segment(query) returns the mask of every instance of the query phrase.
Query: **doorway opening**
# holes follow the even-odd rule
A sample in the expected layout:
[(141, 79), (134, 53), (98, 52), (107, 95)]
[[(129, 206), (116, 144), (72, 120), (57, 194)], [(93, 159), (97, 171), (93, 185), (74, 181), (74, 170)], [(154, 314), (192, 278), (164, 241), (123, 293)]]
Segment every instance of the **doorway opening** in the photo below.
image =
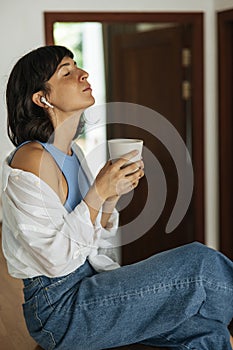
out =
[[(74, 55), (74, 59), (79, 67), (87, 71), (89, 75), (92, 88), (94, 92), (95, 102), (98, 105), (103, 105), (106, 101), (104, 70), (103, 41), (101, 23), (93, 22), (85, 22), (81, 23), (77, 22), (55, 22), (53, 25), (53, 32), (54, 44), (64, 46), (71, 50)], [(106, 140), (106, 115), (101, 113), (101, 121), (98, 119), (98, 127), (93, 128), (94, 123), (85, 123), (84, 131), (78, 138), (78, 143), (84, 152), (87, 154), (100, 145)], [(101, 147), (101, 151), (95, 159), (95, 164), (89, 163), (92, 173), (98, 168), (98, 164), (104, 164), (107, 157), (105, 150), (105, 148)]]

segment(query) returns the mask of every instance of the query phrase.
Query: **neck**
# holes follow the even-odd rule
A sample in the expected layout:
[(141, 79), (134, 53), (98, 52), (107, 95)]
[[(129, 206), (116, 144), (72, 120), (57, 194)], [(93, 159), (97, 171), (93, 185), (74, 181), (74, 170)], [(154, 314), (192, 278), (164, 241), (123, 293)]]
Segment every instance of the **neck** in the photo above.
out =
[(70, 154), (71, 154), (71, 144), (74, 137), (76, 133), (79, 123), (81, 115), (81, 112), (68, 117), (57, 125), (55, 128), (54, 135), (54, 140), (53, 144), (59, 149), (65, 153)]

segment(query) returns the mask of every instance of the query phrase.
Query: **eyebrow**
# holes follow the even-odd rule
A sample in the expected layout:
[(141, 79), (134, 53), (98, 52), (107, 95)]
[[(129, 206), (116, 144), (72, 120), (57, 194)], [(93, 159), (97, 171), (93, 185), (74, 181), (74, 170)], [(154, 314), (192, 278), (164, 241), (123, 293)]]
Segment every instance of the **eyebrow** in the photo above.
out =
[[(72, 65), (70, 64), (72, 63), (69, 62), (59, 65), (57, 71), (60, 71), (63, 67), (68, 66)], [(73, 64), (76, 65), (76, 63), (74, 60)]]

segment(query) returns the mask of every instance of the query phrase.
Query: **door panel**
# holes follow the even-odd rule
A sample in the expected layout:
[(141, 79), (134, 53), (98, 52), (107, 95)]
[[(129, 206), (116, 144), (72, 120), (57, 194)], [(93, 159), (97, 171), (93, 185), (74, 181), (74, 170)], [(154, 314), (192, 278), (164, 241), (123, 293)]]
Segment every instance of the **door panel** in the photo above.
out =
[(223, 253), (233, 260), (233, 236), (232, 221), (233, 203), (232, 199), (233, 187), (233, 160), (232, 156), (233, 140), (233, 99), (232, 101), (233, 88), (233, 10), (218, 12), (219, 63), (219, 134), (220, 174), (220, 248)]
[[(185, 101), (182, 97), (182, 84), (186, 73), (182, 63), (182, 50), (189, 44), (187, 41), (189, 29), (185, 26), (174, 26), (174, 27), (146, 32), (122, 35), (116, 36), (113, 49), (113, 80), (114, 84), (112, 95), (114, 101), (129, 102), (148, 107), (161, 114), (173, 124), (185, 142), (188, 141), (190, 145), (192, 141), (187, 139), (191, 134), (189, 128), (191, 115), (187, 111), (187, 104), (191, 101)], [(157, 138), (141, 128), (130, 125), (111, 125), (108, 131), (109, 138), (121, 137), (142, 138), (146, 147), (154, 154), (160, 163), (166, 176), (167, 186), (167, 200), (161, 216), (152, 228), (142, 237), (133, 242), (122, 247), (122, 263), (127, 264), (146, 258), (157, 252), (178, 246), (195, 240), (193, 205), (192, 201), (185, 217), (178, 227), (171, 234), (165, 234), (165, 228), (175, 203), (178, 190), (178, 181), (176, 168), (173, 160), (166, 148)], [(121, 212), (120, 218), (121, 225), (125, 225), (139, 215), (146, 203), (147, 199), (148, 184), (145, 176), (139, 187), (135, 190), (133, 200)], [(145, 172), (149, 171), (149, 165), (144, 157), (145, 167)], [(158, 199), (154, 198), (155, 204)], [(155, 187), (160, 185), (155, 183)], [(143, 115), (139, 117), (143, 119)]]

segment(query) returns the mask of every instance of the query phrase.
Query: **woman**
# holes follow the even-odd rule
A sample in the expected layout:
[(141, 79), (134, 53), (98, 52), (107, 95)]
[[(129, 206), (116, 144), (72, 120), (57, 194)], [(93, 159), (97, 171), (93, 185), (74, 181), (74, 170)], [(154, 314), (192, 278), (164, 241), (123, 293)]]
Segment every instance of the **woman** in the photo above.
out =
[(45, 349), (58, 349), (89, 350), (106, 349), (139, 342), (153, 346), (164, 346), (176, 349), (189, 349), (228, 350), (232, 349), (228, 326), (233, 316), (233, 263), (220, 253), (198, 243), (194, 243), (161, 253), (137, 264), (121, 267), (107, 256), (99, 253), (99, 248), (110, 246), (107, 239), (116, 233), (118, 216), (115, 206), (120, 196), (136, 187), (144, 174), (142, 161), (121, 167), (136, 154), (132, 152), (112, 165), (108, 160), (93, 182), (80, 149), (71, 142), (80, 128), (82, 112), (94, 103), (91, 87), (87, 80), (88, 74), (76, 66), (71, 51), (59, 46), (48, 46), (32, 51), (20, 59), (12, 70), (7, 87), (8, 128), (9, 136), (16, 148), (4, 163), (3, 176), (3, 249), (8, 265), (9, 273), (14, 277), (23, 279), (25, 302), (23, 306), (25, 318), (30, 335)]

